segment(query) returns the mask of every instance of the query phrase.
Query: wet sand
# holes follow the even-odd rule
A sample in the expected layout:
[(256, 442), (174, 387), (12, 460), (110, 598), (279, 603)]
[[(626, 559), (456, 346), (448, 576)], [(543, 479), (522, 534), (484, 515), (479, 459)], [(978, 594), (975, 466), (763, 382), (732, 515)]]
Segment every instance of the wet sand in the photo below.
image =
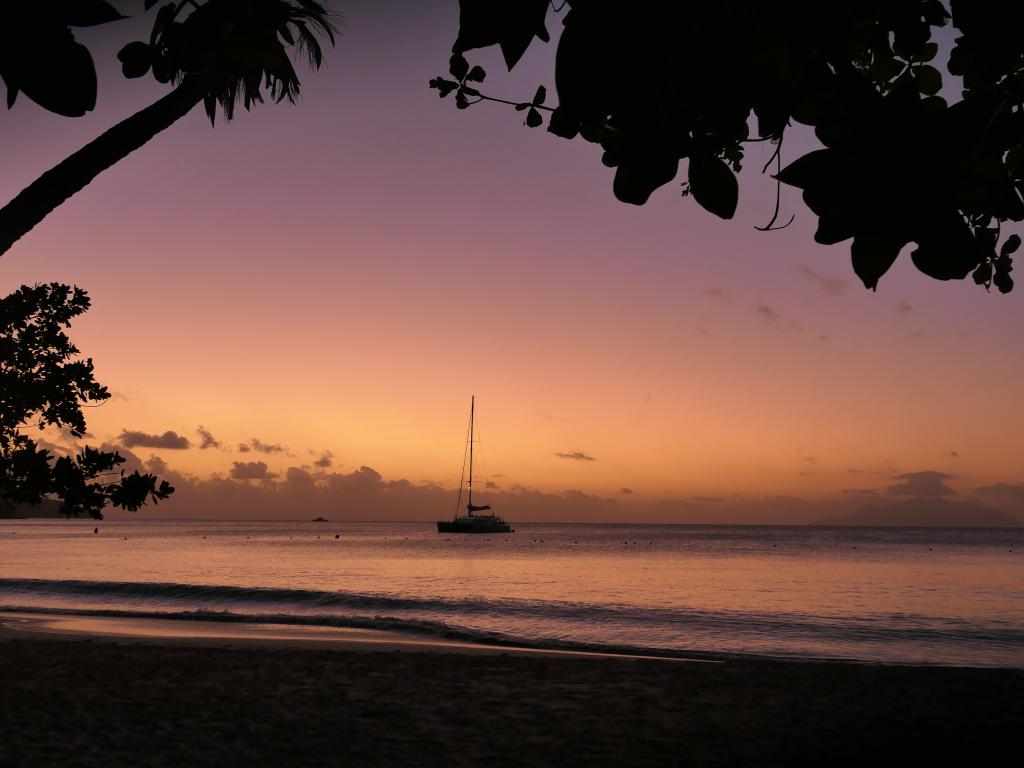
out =
[(727, 765), (1011, 765), (1024, 759), (1024, 671), (751, 660), (701, 663), (503, 650), (490, 647), (424, 643), (417, 638), (360, 631), (323, 638), (281, 627), (276, 637), (254, 627), (232, 627), (230, 638), (219, 628), (150, 625), (146, 635), (109, 625), (88, 635), (93, 619), (34, 622), (19, 614), (0, 631), (0, 765), (366, 765), (370, 766)]

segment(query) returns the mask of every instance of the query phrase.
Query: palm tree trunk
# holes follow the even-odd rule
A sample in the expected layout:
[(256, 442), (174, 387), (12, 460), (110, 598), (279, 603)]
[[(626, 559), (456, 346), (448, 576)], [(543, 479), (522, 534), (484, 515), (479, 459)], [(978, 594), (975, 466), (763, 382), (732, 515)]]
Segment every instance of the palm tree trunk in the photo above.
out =
[(192, 110), (206, 96), (206, 90), (198, 79), (185, 78), (174, 90), (154, 103), (119, 123), (39, 177), (0, 210), (0, 256), (18, 240), (66, 200), (85, 187), (100, 173), (121, 160)]

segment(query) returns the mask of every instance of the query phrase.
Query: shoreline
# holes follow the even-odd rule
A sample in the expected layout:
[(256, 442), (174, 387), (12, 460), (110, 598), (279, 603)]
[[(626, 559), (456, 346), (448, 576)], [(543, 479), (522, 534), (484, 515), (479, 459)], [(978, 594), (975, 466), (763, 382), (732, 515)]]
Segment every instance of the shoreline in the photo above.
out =
[(903, 666), (837, 662), (731, 659), (716, 663), (667, 663), (662, 659), (438, 643), (361, 630), (314, 638), (286, 631), (271, 638), (252, 629), (168, 634), (174, 627), (105, 627), (107, 633), (85, 632), (75, 617), (0, 617), (0, 764), (24, 766), (63, 764), (94, 765), (267, 764), (405, 766), (695, 765), (808, 766), (1012, 764), (1019, 755), (1019, 724), (1024, 718), (1024, 670)]
[(228, 623), (198, 619), (105, 616), (87, 613), (52, 613), (5, 610), (0, 612), (0, 641), (17, 639), (131, 643), (213, 647), (235, 646), (272, 648), (325, 649), (337, 651), (439, 653), (539, 656), (543, 657), (635, 659), (684, 663), (712, 664), (723, 663), (726, 659), (546, 648), (440, 639), (392, 630), (385, 630), (276, 624), (272, 625), (241, 621)]
[(736, 663), (855, 665), (932, 669), (998, 670), (1024, 674), (1024, 664), (962, 664), (947, 662), (794, 655), (688, 649), (638, 648), (576, 644), (560, 647), (511, 641), (446, 637), (395, 628), (378, 629), (366, 627), (259, 621), (235, 616), (230, 621), (172, 614), (123, 614), (119, 611), (2, 607), (0, 611), (0, 641), (8, 639), (153, 643), (189, 646), (217, 646), (284, 647), (369, 652), (406, 652), (511, 655), (652, 660), (662, 662), (709, 664)]

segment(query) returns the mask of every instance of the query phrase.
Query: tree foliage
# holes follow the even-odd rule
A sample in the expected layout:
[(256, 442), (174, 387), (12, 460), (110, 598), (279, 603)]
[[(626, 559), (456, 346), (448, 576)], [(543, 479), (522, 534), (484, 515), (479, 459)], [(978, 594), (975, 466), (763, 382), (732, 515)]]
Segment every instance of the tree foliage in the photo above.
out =
[[(615, 170), (613, 189), (617, 199), (640, 206), (654, 190), (677, 177), (680, 159), (688, 160), (682, 191), (711, 213), (727, 219), (735, 214), (739, 190), (738, 179), (748, 142), (774, 143), (777, 181), (798, 188), (818, 221), (815, 241), (830, 245), (850, 240), (853, 268), (866, 287), (874, 289), (906, 244), (916, 244), (910, 256), (918, 270), (941, 281), (973, 276), (975, 283), (1006, 293), (1012, 289), (1012, 257), (1021, 239), (1003, 232), (1004, 224), (1024, 220), (1024, 4), (988, 0), (952, 0), (948, 9), (940, 0), (745, 0), (626, 4), (604, 0), (566, 0), (554, 71), (559, 105), (551, 109), (542, 98), (527, 102), (495, 98), (479, 91), (487, 73), (465, 59), (469, 50), (498, 44), (509, 68), (515, 67), (535, 37), (547, 42), (548, 0), (461, 0), (460, 27), (449, 65), (450, 76), (429, 81), (442, 98), (452, 93), (459, 109), (487, 100), (510, 104), (527, 113), (527, 126), (542, 125), (542, 110), (550, 113), (547, 130), (568, 140), (578, 136), (603, 148), (602, 162)], [(811, 126), (822, 146), (782, 167), (782, 139), (793, 122)], [(957, 36), (945, 62), (940, 62), (937, 31), (951, 24)]]
[[(334, 43), (334, 30), (325, 7), (312, 0), (207, 0), (202, 5), (182, 2), (163, 5), (157, 12), (149, 41), (135, 41), (122, 48), (118, 55), (124, 76), (137, 79), (150, 72), (159, 83), (177, 85), (189, 78), (201, 78), (205, 85), (204, 106), (212, 124), (219, 104), (227, 120), (232, 118), (236, 104), (241, 101), (246, 110), (263, 101), (264, 86), (273, 102), (287, 100), (294, 103), (302, 86), (287, 52), (291, 46), (317, 70), (323, 63), (323, 53), (318, 37), (322, 36)], [(157, 0), (146, 0), (147, 10)]]
[[(114, 126), (40, 176), (0, 210), (0, 255), (67, 199), (88, 185), (97, 175), (127, 156), (202, 103), (212, 124), (219, 106), (227, 120), (232, 118), (239, 102), (248, 110), (267, 95), (275, 102), (297, 100), (301, 84), (289, 55), (290, 49), (316, 69), (323, 63), (322, 37), (334, 43), (334, 31), (327, 8), (313, 0), (179, 0), (163, 4), (156, 12), (149, 40), (129, 42), (118, 54), (125, 77), (136, 78), (151, 73), (159, 83), (174, 86), (167, 95)], [(12, 54), (0, 47), (0, 73), (8, 87), (9, 107), (21, 89), (46, 108), (67, 115), (81, 115), (95, 104), (95, 72), (89, 51), (72, 39), (69, 24), (107, 22), (114, 11), (102, 0), (40, 0), (36, 2), (0, 3), (0, 36), (21, 39)], [(143, 0), (148, 12), (159, 0)], [(82, 8), (93, 10), (83, 16)]]
[(0, 501), (11, 504), (37, 504), (49, 496), (61, 499), (61, 509), (67, 516), (84, 514), (99, 519), (106, 504), (135, 511), (151, 500), (154, 504), (169, 497), (175, 490), (165, 481), (159, 482), (156, 476), (135, 471), (130, 474), (118, 469), (127, 460), (116, 452), (105, 452), (86, 446), (76, 455), (56, 455), (38, 445), (25, 431), (50, 427), (66, 430), (72, 437), (82, 438), (86, 432), (83, 404), (100, 403), (110, 398), (109, 390), (95, 381), (92, 359), (79, 359), (79, 349), (71, 343), (64, 330), (91, 305), (84, 290), (54, 283), (46, 285), (25, 286), (0, 300)]
[(61, 0), (57, 2), (35, 2), (13, 1), (0, 4), (0, 76), (7, 87), (6, 99), (8, 108), (12, 107), (21, 92), (45, 109), (69, 117), (81, 116), (95, 107), (97, 91), (97, 77), (91, 54), (85, 46), (75, 40), (71, 28), (96, 26), (125, 18), (105, 0)]

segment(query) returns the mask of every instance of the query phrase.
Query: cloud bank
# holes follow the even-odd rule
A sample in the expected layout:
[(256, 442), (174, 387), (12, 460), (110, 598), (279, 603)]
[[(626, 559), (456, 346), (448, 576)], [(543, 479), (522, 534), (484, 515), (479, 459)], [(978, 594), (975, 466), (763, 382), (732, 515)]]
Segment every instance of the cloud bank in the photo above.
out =
[[(505, 518), (518, 522), (590, 522), (716, 524), (782, 524), (965, 525), (1024, 524), (1024, 483), (1003, 483), (979, 487), (967, 499), (949, 499), (946, 473), (929, 470), (896, 476), (900, 483), (889, 487), (851, 489), (828, 499), (807, 499), (784, 495), (707, 497), (703, 496), (658, 500), (641, 497), (625, 488), (612, 490), (615, 499), (575, 489), (552, 492), (515, 484), (507, 488), (485, 487), (480, 501), (491, 504)], [(279, 470), (262, 461), (235, 461), (225, 474), (203, 479), (179, 473), (157, 455), (144, 459), (122, 446), (104, 444), (102, 450), (119, 450), (127, 460), (126, 469), (153, 472), (177, 488), (172, 500), (158, 508), (145, 508), (138, 513), (109, 510), (111, 518), (250, 519), (310, 519), (320, 516), (333, 520), (429, 521), (451, 517), (456, 511), (457, 488), (434, 482), (415, 482), (405, 479), (386, 479), (377, 469), (364, 465), (350, 472), (291, 466)], [(925, 492), (919, 495), (903, 493), (912, 489)]]

